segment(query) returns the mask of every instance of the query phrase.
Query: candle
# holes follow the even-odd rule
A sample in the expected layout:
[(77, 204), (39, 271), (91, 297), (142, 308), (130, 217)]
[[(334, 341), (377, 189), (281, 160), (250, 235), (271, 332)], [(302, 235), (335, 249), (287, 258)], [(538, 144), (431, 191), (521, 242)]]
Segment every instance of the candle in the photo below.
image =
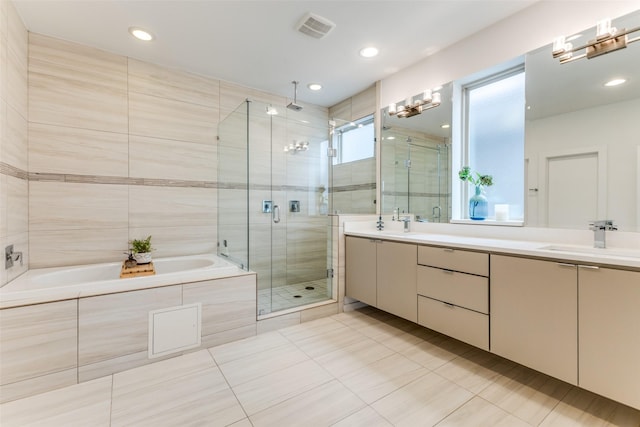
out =
[(495, 207), (495, 217), (496, 221), (507, 221), (509, 218), (509, 205), (507, 204), (496, 204)]

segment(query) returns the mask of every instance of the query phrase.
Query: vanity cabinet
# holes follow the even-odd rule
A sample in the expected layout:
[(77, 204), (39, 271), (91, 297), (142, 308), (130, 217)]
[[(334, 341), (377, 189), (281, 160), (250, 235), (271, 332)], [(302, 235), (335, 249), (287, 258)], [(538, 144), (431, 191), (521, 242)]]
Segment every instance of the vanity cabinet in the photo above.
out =
[(572, 384), (578, 384), (578, 304), (577, 265), (557, 262), (498, 255), (492, 255), (490, 264), (491, 270), (491, 292), (490, 296), (491, 316), (491, 351), (499, 355)]
[(353, 298), (372, 306), (377, 307), (377, 289), (376, 291), (377, 277), (376, 267), (377, 261), (377, 241), (373, 239), (350, 237), (346, 237), (345, 243), (346, 247), (345, 260), (346, 261), (345, 292), (346, 296)]
[(420, 246), (418, 252), (417, 286), (418, 302), (418, 323), (424, 326), (486, 350), (489, 350), (489, 254), (448, 248)]
[(411, 321), (417, 322), (416, 281), (417, 245), (371, 239), (346, 236), (346, 295), (390, 313)]
[(640, 409), (640, 370), (638, 366), (640, 359), (640, 272), (619, 270), (586, 266), (578, 266), (579, 286), (579, 318), (579, 386), (631, 406)]

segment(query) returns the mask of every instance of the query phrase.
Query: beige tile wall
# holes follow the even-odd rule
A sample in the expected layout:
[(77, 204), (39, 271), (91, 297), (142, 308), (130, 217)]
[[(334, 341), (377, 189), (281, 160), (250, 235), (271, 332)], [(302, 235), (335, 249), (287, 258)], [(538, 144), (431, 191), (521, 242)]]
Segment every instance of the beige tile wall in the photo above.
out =
[[(156, 256), (173, 256), (215, 251), (217, 238), (218, 189), (217, 158), (217, 128), (219, 121), (249, 98), (285, 108), (287, 98), (261, 92), (231, 83), (166, 68), (38, 34), (30, 33), (29, 37), (28, 74), (29, 196), (28, 201), (30, 238), (30, 268), (120, 260), (129, 239), (152, 235)], [(305, 119), (313, 125), (326, 122), (327, 109), (305, 105)], [(259, 173), (266, 157), (260, 156), (252, 165)], [(289, 135), (296, 132), (294, 126), (285, 126)]]
[[(343, 214), (363, 214), (376, 212), (376, 159), (372, 158), (333, 166), (333, 212)], [(376, 88), (373, 86), (337, 104), (329, 109), (329, 117), (337, 120), (337, 127), (347, 122), (360, 119), (376, 112)]]
[(27, 173), (28, 169), (27, 112), (28, 99), (27, 94), (27, 55), (28, 49), (26, 29), (13, 4), (7, 0), (0, 0), (0, 251), (4, 254), (4, 247), (13, 243), (15, 251), (23, 252), (23, 265), (18, 264), (6, 271), (4, 265), (0, 265), (0, 287), (27, 270), (29, 256), (28, 251), (28, 188)]

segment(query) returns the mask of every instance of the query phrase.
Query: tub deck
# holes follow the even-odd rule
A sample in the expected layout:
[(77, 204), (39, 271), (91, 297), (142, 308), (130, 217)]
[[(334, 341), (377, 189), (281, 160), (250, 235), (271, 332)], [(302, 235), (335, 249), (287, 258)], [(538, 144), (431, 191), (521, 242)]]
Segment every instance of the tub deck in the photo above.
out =
[(241, 269), (230, 262), (213, 254), (204, 254), (191, 256), (160, 258), (154, 260), (157, 275), (119, 279), (121, 262), (37, 269), (29, 270), (24, 274), (0, 288), (0, 309), (78, 298), (159, 287), (183, 283), (195, 282), (247, 274), (248, 272)]

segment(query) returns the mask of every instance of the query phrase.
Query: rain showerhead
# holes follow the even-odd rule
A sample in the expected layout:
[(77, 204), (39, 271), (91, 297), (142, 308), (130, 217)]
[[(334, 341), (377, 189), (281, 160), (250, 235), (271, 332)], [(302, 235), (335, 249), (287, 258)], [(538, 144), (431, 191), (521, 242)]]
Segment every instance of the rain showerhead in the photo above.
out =
[(294, 84), (294, 101), (287, 105), (286, 108), (296, 111), (299, 111), (303, 109), (303, 107), (297, 104), (297, 85), (300, 83), (297, 81), (292, 81), (292, 84)]

